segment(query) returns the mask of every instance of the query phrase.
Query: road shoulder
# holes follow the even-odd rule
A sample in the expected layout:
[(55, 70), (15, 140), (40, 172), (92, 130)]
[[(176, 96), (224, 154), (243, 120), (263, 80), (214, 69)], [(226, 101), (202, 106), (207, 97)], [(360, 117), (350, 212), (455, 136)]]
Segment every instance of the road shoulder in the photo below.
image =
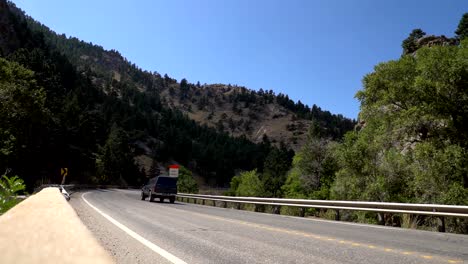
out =
[(109, 253), (116, 263), (168, 263), (167, 261), (150, 250), (125, 233), (96, 212), (83, 201), (81, 196), (84, 192), (77, 192), (72, 194), (70, 204), (86, 227), (88, 228), (105, 250)]

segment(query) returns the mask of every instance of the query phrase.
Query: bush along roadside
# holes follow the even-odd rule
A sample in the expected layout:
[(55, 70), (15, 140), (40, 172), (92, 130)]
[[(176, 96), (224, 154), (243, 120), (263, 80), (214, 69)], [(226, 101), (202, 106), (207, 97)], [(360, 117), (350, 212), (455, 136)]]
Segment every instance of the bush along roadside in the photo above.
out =
[(17, 196), (20, 192), (24, 191), (26, 187), (22, 179), (17, 176), (8, 177), (7, 175), (3, 175), (0, 180), (0, 214), (4, 213), (8, 210), (13, 207), (21, 201)]

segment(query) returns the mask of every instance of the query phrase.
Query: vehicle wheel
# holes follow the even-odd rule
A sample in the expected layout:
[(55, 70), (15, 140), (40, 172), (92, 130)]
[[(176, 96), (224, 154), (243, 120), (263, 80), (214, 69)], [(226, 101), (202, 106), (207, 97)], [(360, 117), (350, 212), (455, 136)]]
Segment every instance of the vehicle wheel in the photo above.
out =
[(164, 202), (164, 198), (162, 197), (160, 197), (159, 200), (160, 203), (163, 203)]
[(145, 197), (143, 190), (141, 193), (141, 200), (145, 200), (146, 199), (146, 195)]
[(174, 203), (175, 202), (175, 198), (171, 198), (169, 199), (170, 203)]
[(149, 202), (153, 202), (154, 200), (154, 198), (150, 190), (148, 197), (149, 197)]

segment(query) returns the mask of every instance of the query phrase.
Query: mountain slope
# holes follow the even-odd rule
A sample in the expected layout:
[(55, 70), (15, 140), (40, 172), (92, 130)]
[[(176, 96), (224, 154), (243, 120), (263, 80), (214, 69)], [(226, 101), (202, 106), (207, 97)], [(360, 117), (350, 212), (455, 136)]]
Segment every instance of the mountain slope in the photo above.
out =
[(299, 102), (295, 103), (286, 95), (280, 94), (276, 95), (272, 90), (266, 91), (261, 90), (257, 91), (234, 85), (189, 83), (185, 78), (178, 82), (167, 75), (162, 76), (156, 72), (152, 73), (139, 68), (125, 59), (118, 51), (112, 50), (108, 51), (97, 45), (90, 44), (72, 37), (57, 34), (29, 17), (28, 24), (35, 31), (43, 33), (47, 43), (54, 47), (69, 58), (70, 62), (76, 66), (79, 71), (87, 71), (93, 74), (92, 81), (107, 94), (114, 92), (122, 96), (121, 86), (145, 93), (150, 92), (158, 93), (164, 105), (182, 111), (199, 124), (203, 124), (234, 136), (244, 135), (253, 142), (261, 143), (265, 134), (274, 143), (279, 146), (281, 141), (297, 151), (306, 139), (306, 133), (312, 120), (324, 127), (327, 132), (327, 136), (337, 139), (341, 138), (347, 131), (352, 130), (356, 122), (341, 115), (335, 115), (315, 105), (310, 107)]
[[(0, 87), (2, 101), (10, 103), (0, 105), (0, 170), (21, 176), (29, 187), (46, 182), (57, 183), (61, 181), (59, 173), (61, 167), (69, 168), (68, 181), (77, 182), (111, 183), (139, 185), (151, 174), (136, 167), (133, 161), (134, 156), (146, 155), (160, 163), (175, 161), (182, 164), (214, 184), (225, 185), (238, 170), (262, 169), (264, 159), (273, 148), (268, 142), (255, 144), (244, 137), (235, 138), (205, 126), (198, 125), (176, 109), (167, 108), (156, 88), (157, 78), (130, 65), (122, 57), (122, 75), (119, 81), (112, 78), (111, 73), (102, 70), (103, 65), (80, 66), (73, 63), (74, 57), (68, 55), (50, 42), (50, 38), (37, 28), (44, 28), (34, 22), (12, 4), (1, 0), (0, 5), (1, 11), (0, 29), (7, 33), (0, 37), (0, 53), (2, 57)], [(64, 45), (70, 48), (79, 41), (75, 39)], [(33, 111), (35, 105), (40, 105), (40, 109)], [(131, 77), (138, 81), (125, 81)], [(144, 93), (140, 87), (146, 83)], [(85, 47), (94, 48), (86, 43)]]

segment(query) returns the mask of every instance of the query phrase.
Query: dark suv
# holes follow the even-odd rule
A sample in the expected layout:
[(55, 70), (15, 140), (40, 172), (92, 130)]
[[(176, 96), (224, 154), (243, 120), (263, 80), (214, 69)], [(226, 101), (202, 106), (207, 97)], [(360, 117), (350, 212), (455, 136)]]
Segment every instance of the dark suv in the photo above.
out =
[(155, 198), (159, 198), (159, 201), (162, 202), (167, 198), (169, 199), (170, 203), (174, 203), (177, 192), (177, 178), (173, 177), (163, 176), (162, 175), (150, 179), (148, 183), (142, 187), (141, 194), (141, 200), (145, 200), (148, 196), (151, 203)]

